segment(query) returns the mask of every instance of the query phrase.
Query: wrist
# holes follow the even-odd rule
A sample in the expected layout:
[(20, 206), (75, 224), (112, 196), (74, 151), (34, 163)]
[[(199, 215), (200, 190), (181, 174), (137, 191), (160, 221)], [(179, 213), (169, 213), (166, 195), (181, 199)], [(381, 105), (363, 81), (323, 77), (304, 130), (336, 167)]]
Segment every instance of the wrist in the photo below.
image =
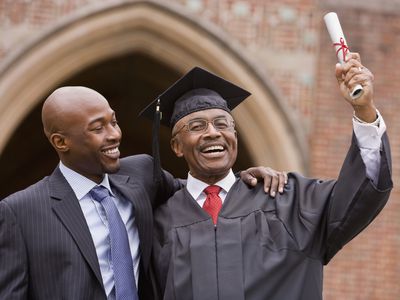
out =
[(371, 105), (363, 106), (353, 106), (354, 110), (354, 116), (361, 121), (367, 123), (373, 123), (377, 118), (378, 117), (376, 108), (375, 107), (372, 103)]

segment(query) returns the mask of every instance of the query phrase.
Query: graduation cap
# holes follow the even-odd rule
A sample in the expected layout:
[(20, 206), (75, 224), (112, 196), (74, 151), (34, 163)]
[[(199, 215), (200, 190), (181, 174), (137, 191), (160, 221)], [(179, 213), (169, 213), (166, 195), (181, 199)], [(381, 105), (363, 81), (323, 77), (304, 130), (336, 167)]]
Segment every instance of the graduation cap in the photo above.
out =
[(230, 112), (251, 94), (249, 92), (226, 80), (199, 67), (195, 67), (173, 84), (144, 109), (139, 115), (147, 117), (153, 120), (153, 141), (154, 175), (155, 181), (161, 181), (160, 175), (161, 171), (159, 155), (159, 146), (158, 137), (160, 124), (167, 126), (171, 128), (182, 118), (191, 113), (202, 110), (218, 108)]

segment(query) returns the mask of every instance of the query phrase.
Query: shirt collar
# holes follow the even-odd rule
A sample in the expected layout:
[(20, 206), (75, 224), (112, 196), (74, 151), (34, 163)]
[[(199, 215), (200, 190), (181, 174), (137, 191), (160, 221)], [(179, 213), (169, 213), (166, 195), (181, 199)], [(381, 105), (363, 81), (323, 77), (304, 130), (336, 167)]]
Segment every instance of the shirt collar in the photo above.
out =
[[(195, 178), (189, 173), (188, 172), (188, 177), (186, 187), (188, 191), (192, 196), (194, 199), (198, 199), (198, 198), (203, 191), (209, 184), (206, 183)], [(232, 170), (230, 168), (230, 170), (226, 177), (214, 184), (220, 186), (227, 194), (235, 182), (236, 178)]]
[[(78, 200), (80, 200), (92, 189), (98, 184), (82, 175), (71, 169), (66, 166), (60, 161), (59, 168), (61, 172), (73, 190)], [(99, 185), (101, 185), (105, 187), (112, 193), (108, 177), (108, 174), (105, 174), (102, 181)]]

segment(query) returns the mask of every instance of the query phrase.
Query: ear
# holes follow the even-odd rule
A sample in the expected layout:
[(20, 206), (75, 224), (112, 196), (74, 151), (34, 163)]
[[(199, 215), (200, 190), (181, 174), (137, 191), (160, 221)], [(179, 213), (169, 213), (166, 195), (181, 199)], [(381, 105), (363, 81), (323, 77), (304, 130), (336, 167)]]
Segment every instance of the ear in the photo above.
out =
[(175, 137), (173, 137), (170, 141), (170, 145), (172, 150), (178, 158), (179, 157), (183, 157), (182, 146), (179, 140), (179, 138)]
[(53, 147), (55, 148), (57, 152), (66, 152), (69, 150), (69, 146), (67, 145), (66, 138), (63, 134), (59, 133), (54, 133), (50, 135), (49, 140)]

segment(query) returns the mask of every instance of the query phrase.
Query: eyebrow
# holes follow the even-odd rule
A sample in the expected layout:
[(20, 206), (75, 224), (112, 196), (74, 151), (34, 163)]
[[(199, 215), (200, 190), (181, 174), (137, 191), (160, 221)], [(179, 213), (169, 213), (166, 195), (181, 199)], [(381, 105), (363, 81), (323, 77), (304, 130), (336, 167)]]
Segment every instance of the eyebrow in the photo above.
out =
[[(90, 126), (91, 125), (97, 122), (101, 122), (105, 117), (103, 116), (101, 117), (99, 117), (95, 119), (90, 121), (88, 125)], [(115, 118), (116, 115), (114, 110), (112, 113), (112, 118)]]
[[(188, 121), (203, 120), (208, 120), (208, 118), (204, 117), (194, 117), (196, 118), (190, 119)], [(219, 115), (214, 117), (213, 116), (212, 120), (220, 118), (228, 118), (228, 116), (224, 115)]]

